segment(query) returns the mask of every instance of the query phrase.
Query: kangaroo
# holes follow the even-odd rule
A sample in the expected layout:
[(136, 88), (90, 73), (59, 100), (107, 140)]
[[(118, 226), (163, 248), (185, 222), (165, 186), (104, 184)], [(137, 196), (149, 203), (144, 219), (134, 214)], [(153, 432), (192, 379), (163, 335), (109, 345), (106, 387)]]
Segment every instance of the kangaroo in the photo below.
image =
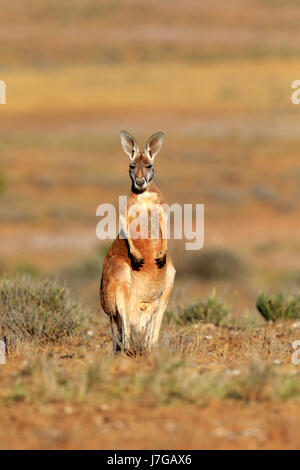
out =
[[(127, 212), (121, 216), (121, 229), (119, 234), (112, 244), (104, 260), (100, 291), (100, 301), (103, 309), (110, 319), (114, 352), (122, 350), (130, 354), (132, 343), (133, 334), (142, 335), (145, 347), (150, 348), (157, 343), (163, 317), (173, 285), (175, 276), (175, 269), (167, 253), (167, 216), (163, 206), (163, 196), (153, 181), (154, 177), (154, 160), (161, 148), (164, 136), (162, 132), (158, 132), (149, 138), (143, 151), (141, 153), (134, 137), (126, 131), (121, 131), (120, 136), (122, 145), (125, 152), (129, 157), (129, 174), (131, 181), (131, 189), (127, 202)], [(157, 237), (133, 237), (131, 224), (136, 216), (136, 206), (144, 210), (148, 217), (152, 209), (158, 210), (158, 224)]]

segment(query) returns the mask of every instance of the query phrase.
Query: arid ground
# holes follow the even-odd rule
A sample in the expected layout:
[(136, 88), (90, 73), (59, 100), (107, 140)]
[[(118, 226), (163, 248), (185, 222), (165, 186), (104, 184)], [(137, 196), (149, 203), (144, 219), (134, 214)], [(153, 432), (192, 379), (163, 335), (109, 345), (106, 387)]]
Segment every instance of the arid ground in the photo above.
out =
[[(267, 322), (255, 307), (260, 292), (288, 296), (299, 292), (300, 215), (299, 106), (291, 104), (292, 82), (299, 78), (300, 7), (295, 0), (237, 0), (204, 2), (171, 0), (161, 2), (73, 0), (34, 2), (12, 0), (1, 9), (0, 30), (1, 43), (0, 78), (7, 83), (7, 105), (0, 105), (0, 278), (29, 274), (34, 281), (56, 278), (71, 289), (71, 295), (90, 316), (86, 328), (56, 343), (17, 340), (17, 347), (10, 347), (6, 365), (0, 366), (0, 449), (68, 448), (253, 449), (299, 448), (300, 390), (300, 367), (291, 363), (293, 341), (300, 340), (299, 305), (293, 318)], [(108, 322), (100, 308), (98, 294), (103, 259), (110, 243), (96, 238), (96, 207), (102, 202), (118, 203), (118, 196), (129, 192), (128, 162), (120, 147), (119, 131), (125, 127), (142, 144), (152, 132), (165, 131), (165, 143), (156, 163), (156, 180), (168, 203), (205, 203), (205, 244), (200, 252), (185, 252), (184, 241), (171, 240), (168, 250), (178, 272), (158, 350), (134, 357), (112, 357)], [(182, 324), (170, 320), (175, 313), (212, 295), (229, 310), (224, 323), (199, 321)]]

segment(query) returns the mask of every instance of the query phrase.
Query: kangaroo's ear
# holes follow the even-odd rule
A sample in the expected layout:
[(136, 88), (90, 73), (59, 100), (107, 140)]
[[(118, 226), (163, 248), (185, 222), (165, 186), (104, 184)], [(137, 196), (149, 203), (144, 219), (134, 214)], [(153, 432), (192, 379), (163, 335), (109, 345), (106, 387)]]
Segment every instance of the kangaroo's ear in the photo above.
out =
[(131, 134), (124, 130), (123, 129), (120, 133), (121, 142), (124, 150), (128, 155), (130, 159), (133, 159), (135, 155), (139, 152), (139, 148), (137, 143), (135, 139)]
[(146, 153), (150, 158), (154, 159), (155, 157), (159, 152), (161, 148), (163, 141), (164, 136), (163, 132), (158, 132), (149, 137), (149, 138), (145, 147), (145, 151)]

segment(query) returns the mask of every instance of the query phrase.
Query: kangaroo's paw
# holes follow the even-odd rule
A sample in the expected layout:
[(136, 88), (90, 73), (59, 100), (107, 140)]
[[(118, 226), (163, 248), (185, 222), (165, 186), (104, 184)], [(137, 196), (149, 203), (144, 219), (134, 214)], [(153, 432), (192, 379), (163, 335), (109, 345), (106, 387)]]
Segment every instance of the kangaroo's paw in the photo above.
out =
[(142, 255), (139, 251), (139, 250), (136, 249), (131, 251), (131, 256), (133, 267), (133, 268), (138, 270), (139, 269), (143, 266), (144, 262), (144, 259)]
[(165, 253), (161, 250), (157, 255), (157, 256), (155, 260), (158, 267), (161, 268), (165, 265), (166, 261), (166, 251)]

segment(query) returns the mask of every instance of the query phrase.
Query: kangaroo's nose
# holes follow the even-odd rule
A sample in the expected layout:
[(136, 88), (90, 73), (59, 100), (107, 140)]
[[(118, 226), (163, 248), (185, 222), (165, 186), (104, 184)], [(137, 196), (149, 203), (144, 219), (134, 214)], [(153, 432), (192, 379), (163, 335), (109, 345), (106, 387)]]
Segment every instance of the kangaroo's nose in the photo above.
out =
[(136, 180), (136, 184), (139, 186), (142, 186), (145, 182), (145, 178), (140, 178), (142, 179), (137, 178)]

